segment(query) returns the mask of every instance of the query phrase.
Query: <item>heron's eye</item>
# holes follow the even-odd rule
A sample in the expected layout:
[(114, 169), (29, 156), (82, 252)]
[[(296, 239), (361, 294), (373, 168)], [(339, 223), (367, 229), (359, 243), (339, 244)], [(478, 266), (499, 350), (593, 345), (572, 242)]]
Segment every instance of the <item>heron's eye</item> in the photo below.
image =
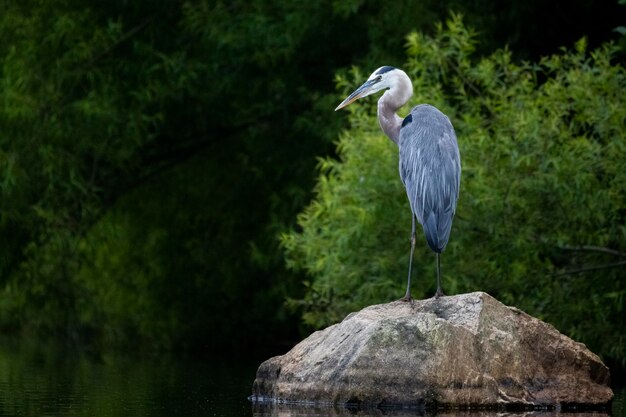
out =
[(375, 82), (380, 82), (382, 80), (382, 76), (380, 75), (375, 78)]

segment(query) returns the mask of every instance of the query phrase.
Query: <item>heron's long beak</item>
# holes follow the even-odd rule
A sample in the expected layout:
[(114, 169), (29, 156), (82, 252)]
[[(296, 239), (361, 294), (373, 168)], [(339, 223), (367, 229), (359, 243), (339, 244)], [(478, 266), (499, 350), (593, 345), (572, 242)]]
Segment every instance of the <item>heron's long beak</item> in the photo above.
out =
[(364, 97), (377, 91), (375, 88), (376, 84), (381, 80), (376, 78), (367, 81), (351, 94), (342, 102), (339, 104), (335, 110), (336, 111), (345, 107), (349, 105), (358, 99)]

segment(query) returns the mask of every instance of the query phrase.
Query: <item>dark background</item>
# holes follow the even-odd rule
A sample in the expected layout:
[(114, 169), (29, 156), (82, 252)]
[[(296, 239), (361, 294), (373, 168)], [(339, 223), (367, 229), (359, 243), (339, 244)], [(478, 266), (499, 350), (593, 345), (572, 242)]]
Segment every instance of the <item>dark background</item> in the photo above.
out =
[(284, 298), (302, 296), (304, 275), (286, 269), (277, 236), (295, 225), (296, 216), (311, 199), (318, 156), (334, 155), (334, 143), (346, 120), (332, 111), (341, 99), (334, 86), (334, 75), (356, 64), (366, 71), (385, 65), (403, 66), (405, 36), (414, 29), (428, 34), (453, 11), (463, 14), (465, 23), (478, 31), (478, 56), (508, 46), (516, 60), (535, 61), (587, 36), (590, 49), (608, 41), (625, 42), (615, 28), (626, 23), (624, 6), (615, 1), (411, 1), (383, 2), (366, 0), (305, 2), (295, 1), (66, 1), (5, 1), (0, 4), (0, 244), (0, 325), (3, 333), (60, 339), (96, 350), (112, 348), (150, 353), (170, 351), (199, 355), (216, 352), (283, 352), (311, 329), (302, 326), (298, 312), (285, 307)]

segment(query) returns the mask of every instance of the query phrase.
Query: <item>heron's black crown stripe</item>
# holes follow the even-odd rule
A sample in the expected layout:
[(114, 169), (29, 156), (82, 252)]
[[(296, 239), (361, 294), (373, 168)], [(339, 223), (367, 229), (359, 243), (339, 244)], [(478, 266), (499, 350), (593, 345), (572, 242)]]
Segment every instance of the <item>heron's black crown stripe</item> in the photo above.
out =
[(409, 115), (405, 117), (402, 123), (402, 126), (400, 127), (404, 127), (412, 122), (412, 116), (410, 113)]
[(383, 74), (390, 71), (395, 69), (394, 67), (390, 66), (383, 66), (378, 70), (376, 74), (378, 75)]

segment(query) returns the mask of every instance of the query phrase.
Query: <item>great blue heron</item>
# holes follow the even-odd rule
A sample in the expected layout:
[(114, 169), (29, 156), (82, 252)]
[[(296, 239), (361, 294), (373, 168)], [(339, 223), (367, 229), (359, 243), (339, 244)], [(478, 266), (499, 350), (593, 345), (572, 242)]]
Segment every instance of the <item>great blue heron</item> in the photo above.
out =
[(441, 286), (440, 257), (448, 242), (459, 192), (461, 169), (460, 156), (455, 133), (449, 118), (436, 108), (427, 104), (416, 105), (404, 119), (399, 116), (395, 112), (408, 101), (413, 93), (412, 83), (404, 71), (390, 66), (382, 66), (372, 73), (367, 81), (346, 98), (335, 110), (343, 108), (357, 100), (382, 90), (387, 90), (378, 101), (378, 120), (383, 131), (399, 148), (399, 173), (406, 190), (412, 211), (412, 228), (407, 290), (402, 300), (407, 301), (411, 300), (410, 288), (416, 229), (415, 219), (422, 225), (429, 247), (436, 253), (437, 283), (436, 298), (444, 295)]

